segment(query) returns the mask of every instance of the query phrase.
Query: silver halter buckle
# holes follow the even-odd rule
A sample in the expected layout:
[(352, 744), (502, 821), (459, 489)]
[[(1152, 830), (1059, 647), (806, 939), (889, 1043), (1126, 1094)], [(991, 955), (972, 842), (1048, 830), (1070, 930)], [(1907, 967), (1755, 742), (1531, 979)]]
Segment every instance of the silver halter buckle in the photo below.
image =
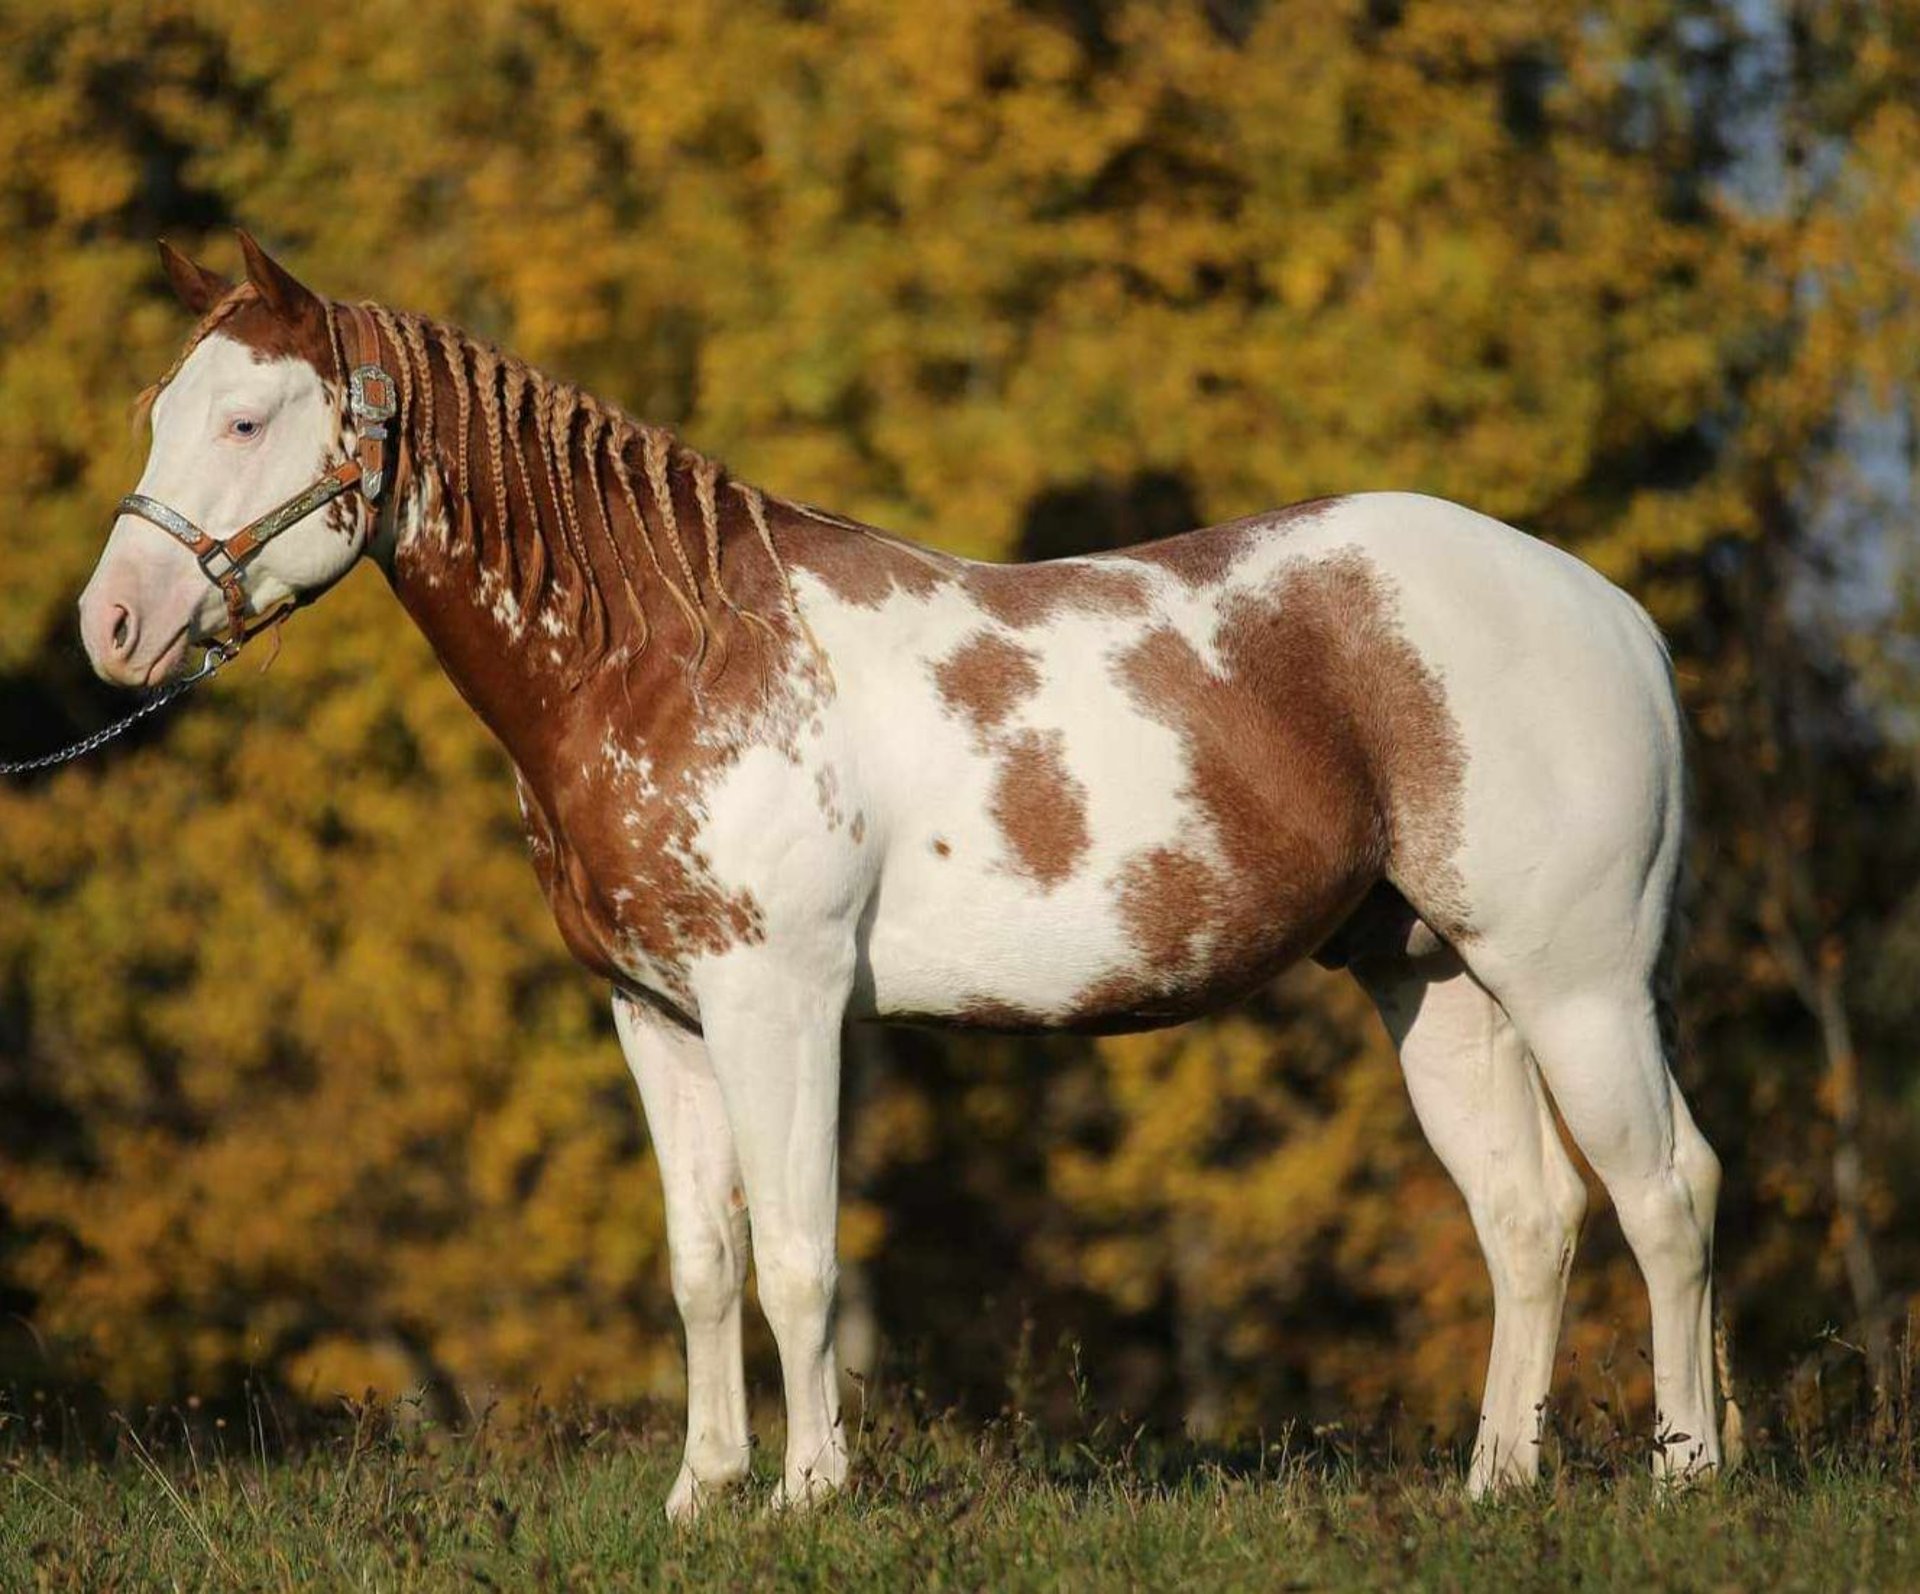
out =
[[(397, 411), (395, 386), (389, 374), (378, 364), (361, 364), (350, 371), (348, 385), (350, 409), (359, 433), (385, 443), (389, 434), (385, 423), (393, 418)], [(384, 484), (385, 470), (364, 473), (360, 484), (362, 492), (370, 502), (377, 501)]]

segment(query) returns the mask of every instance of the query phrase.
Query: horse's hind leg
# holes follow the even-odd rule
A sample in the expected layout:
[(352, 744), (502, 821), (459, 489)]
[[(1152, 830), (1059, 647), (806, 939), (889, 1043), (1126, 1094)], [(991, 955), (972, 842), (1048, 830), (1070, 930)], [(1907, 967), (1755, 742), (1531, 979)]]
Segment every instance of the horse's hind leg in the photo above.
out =
[(615, 996), (613, 1010), (621, 1044), (641, 1094), (664, 1191), (673, 1291), (684, 1326), (687, 1367), (687, 1427), (684, 1462), (666, 1504), (668, 1516), (677, 1520), (694, 1516), (706, 1499), (744, 1476), (750, 1461), (741, 1331), (741, 1306), (748, 1260), (747, 1217), (737, 1159), (718, 1084), (702, 1042), (624, 997)]
[(1718, 1160), (1694, 1123), (1667, 1065), (1655, 999), (1647, 975), (1635, 971), (1608, 982), (1591, 976), (1569, 983), (1521, 967), (1493, 983), (1532, 1048), (1569, 1131), (1607, 1187), (1650, 1294), (1656, 1403), (1656, 1471), (1664, 1475), (1709, 1471), (1721, 1463), (1715, 1418), (1710, 1290), (1713, 1224), (1720, 1174)]
[(1493, 1340), (1469, 1485), (1475, 1494), (1537, 1476), (1540, 1426), (1558, 1340), (1568, 1274), (1585, 1201), (1584, 1187), (1562, 1146), (1525, 1044), (1498, 1004), (1449, 951), (1417, 963), (1403, 958), (1358, 961), (1353, 970), (1370, 994), (1397, 1045), (1414, 1109), (1432, 1146), (1464, 1195), (1491, 1274), (1495, 1309)]

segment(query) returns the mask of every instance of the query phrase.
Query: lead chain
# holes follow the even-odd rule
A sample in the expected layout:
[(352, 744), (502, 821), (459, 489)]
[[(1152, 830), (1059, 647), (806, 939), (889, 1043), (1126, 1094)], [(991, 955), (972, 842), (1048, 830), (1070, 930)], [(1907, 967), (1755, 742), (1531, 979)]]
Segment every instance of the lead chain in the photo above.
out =
[(227, 661), (218, 649), (209, 649), (197, 670), (162, 687), (128, 715), (60, 751), (27, 759), (0, 763), (0, 776), (14, 776), (56, 767), (83, 757), (120, 735), (136, 723), (165, 707), (194, 686), (210, 677)]

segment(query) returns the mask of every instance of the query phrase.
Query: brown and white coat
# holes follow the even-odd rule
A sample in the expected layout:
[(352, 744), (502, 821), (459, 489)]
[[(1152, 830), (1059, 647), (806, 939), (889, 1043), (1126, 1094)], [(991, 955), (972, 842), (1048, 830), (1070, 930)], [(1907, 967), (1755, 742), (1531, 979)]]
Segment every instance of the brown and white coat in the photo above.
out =
[[(1684, 819), (1681, 735), (1664, 648), (1641, 610), (1581, 563), (1488, 518), (1430, 498), (1382, 493), (1319, 501), (1110, 555), (1013, 568), (960, 561), (738, 483), (690, 448), (452, 328), (370, 306), (401, 395), (399, 476), (384, 516), (360, 510), (290, 531), (248, 575), (256, 608), (322, 590), (367, 551), (460, 688), (513, 758), (534, 862), (567, 946), (614, 987), (616, 1021), (655, 1135), (689, 1360), (689, 1444), (668, 1508), (681, 1515), (746, 1468), (739, 1315), (750, 1219), (762, 1301), (780, 1346), (789, 1418), (785, 1494), (801, 1499), (840, 1483), (847, 1465), (831, 1351), (840, 1029), (848, 1016), (1006, 1028), (1120, 1029), (1175, 1022), (1231, 1002), (1303, 955), (1354, 968), (1395, 1034), (1422, 1124), (1467, 1197), (1495, 1279), (1496, 1327), (1473, 1484), (1531, 1476), (1582, 1194), (1547, 1107), (1547, 1090), (1613, 1196), (1652, 1291), (1659, 1421), (1692, 1437), (1672, 1469), (1716, 1464), (1707, 1280), (1717, 1168), (1673, 1084), (1661, 1042), (1662, 988)], [(348, 448), (336, 313), (247, 241), (250, 280), (235, 290), (175, 255), (168, 270), (204, 324), (157, 397), (143, 488), (216, 531), (238, 525)], [(220, 620), (190, 558), (147, 525), (121, 520), (82, 602), (83, 633), (98, 668), (119, 681), (160, 679)]]

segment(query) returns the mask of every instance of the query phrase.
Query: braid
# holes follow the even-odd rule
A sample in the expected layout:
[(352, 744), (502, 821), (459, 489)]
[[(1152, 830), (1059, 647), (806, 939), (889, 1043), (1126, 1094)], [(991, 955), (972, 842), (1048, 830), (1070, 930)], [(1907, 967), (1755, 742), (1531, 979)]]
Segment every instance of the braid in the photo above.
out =
[(428, 349), (419, 318), (412, 316), (398, 318), (404, 342), (404, 363), (415, 366), (415, 378), (421, 401), (415, 429), (423, 440), (422, 454), (428, 455), (437, 450), (437, 432), (435, 427), (434, 386)]
[(680, 536), (668, 472), (671, 442), (667, 434), (656, 428), (646, 428), (643, 433), (643, 466), (652, 498), (687, 584), (687, 591), (697, 606), (699, 589), (692, 565)]
[(395, 314), (384, 306), (370, 303), (363, 306), (372, 316), (393, 345), (398, 357), (395, 362), (399, 376), (400, 404), (403, 415), (412, 418), (413, 380), (404, 339), (400, 331)]
[(790, 576), (785, 564), (776, 550), (766, 512), (764, 498), (758, 489), (744, 482), (730, 480), (728, 485), (743, 501), (757, 536), (779, 578), (789, 609), (798, 612)]
[(333, 300), (324, 300), (323, 304), (329, 344), (336, 369), (344, 383), (350, 376), (350, 367), (341, 334), (338, 307)]
[(521, 585), (519, 577), (519, 557), (516, 542), (510, 532), (510, 506), (505, 469), (502, 433), (502, 413), (498, 389), (501, 362), (491, 346), (480, 344), (473, 348), (473, 381), (478, 393), (482, 424), (488, 452), (489, 480), (494, 505), (495, 531), (501, 545), (503, 573), (509, 590), (518, 594)]
[(582, 448), (592, 488), (590, 498), (596, 509), (603, 538), (615, 561), (629, 612), (640, 634), (632, 651), (636, 653), (645, 648), (650, 637), (650, 627), (635, 578), (624, 550), (612, 524), (602, 476), (603, 456), (611, 452), (612, 420), (596, 402), (587, 399), (583, 404), (587, 419)]
[[(553, 386), (544, 375), (536, 371), (529, 374), (533, 393), (534, 443), (545, 479), (555, 525), (561, 532), (559, 551), (571, 558), (573, 553), (571, 542), (565, 532), (565, 512), (560, 500), (560, 474), (555, 463), (553, 438), (555, 397)], [(568, 618), (577, 630), (584, 622), (585, 591), (577, 587), (567, 594)], [(576, 565), (575, 576), (581, 575)]]
[[(502, 360), (506, 432), (520, 477), (529, 512), (537, 527), (540, 509), (534, 495), (532, 479), (522, 442), (522, 414), (528, 386), (526, 369), (518, 360)], [(547, 579), (547, 565), (544, 539), (536, 535), (528, 539), (529, 555), (525, 585), (520, 597), (521, 606), (529, 614), (534, 612)]]
[(701, 517), (710, 583), (715, 594), (726, 608), (737, 613), (737, 607), (726, 590), (722, 579), (719, 556), (719, 526), (716, 491), (719, 469), (717, 463), (689, 449), (691, 457), (690, 473)]
[(439, 326), (434, 331), (451, 376), (456, 398), (458, 435), (457, 452), (457, 479), (459, 491), (464, 495), (470, 492), (471, 482), (469, 464), (469, 432), (471, 393), (467, 373), (463, 341), (451, 327)]
[[(428, 323), (426, 330), (440, 349), (446, 364), (456, 403), (456, 437), (453, 477), (472, 534), (476, 566), (486, 568), (488, 548), (484, 518), (476, 513), (471, 480), (469, 438), (472, 398), (467, 372), (463, 339), (449, 327)], [(500, 550), (496, 560), (504, 569), (507, 540), (501, 527), (496, 539)]]
[(592, 625), (593, 641), (589, 650), (596, 656), (606, 650), (607, 620), (602, 596), (591, 564), (578, 511), (572, 444), (573, 421), (580, 410), (577, 392), (569, 386), (557, 385), (548, 447), (556, 471), (563, 517), (563, 535), (580, 574), (583, 612)]
[(626, 460), (626, 452), (638, 435), (622, 416), (610, 441), (610, 459), (615, 479), (635, 524), (637, 534), (660, 580), (686, 618), (697, 642), (696, 659), (704, 646), (705, 634), (697, 604), (667, 572), (641, 510)]

